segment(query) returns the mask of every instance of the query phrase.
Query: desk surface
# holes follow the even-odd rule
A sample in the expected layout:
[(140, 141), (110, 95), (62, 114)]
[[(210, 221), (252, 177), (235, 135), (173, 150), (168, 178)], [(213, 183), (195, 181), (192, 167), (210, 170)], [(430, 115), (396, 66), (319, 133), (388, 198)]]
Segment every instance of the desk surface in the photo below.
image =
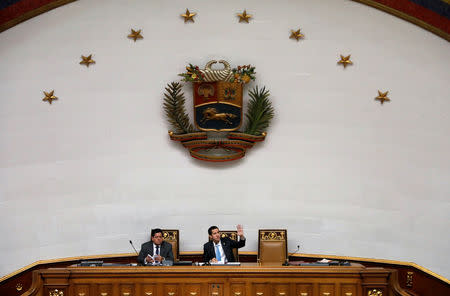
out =
[(367, 268), (360, 264), (355, 263), (350, 266), (273, 266), (267, 265), (261, 266), (256, 263), (242, 263), (241, 266), (113, 266), (83, 267), (73, 266), (65, 268), (50, 268), (39, 271), (45, 277), (46, 274), (65, 273), (75, 276), (78, 274), (114, 274), (118, 276), (128, 274), (135, 274), (135, 275), (152, 273), (153, 274), (184, 274), (188, 273), (203, 274), (240, 274), (244, 273), (249, 274), (297, 274), (301, 275), (314, 273), (315, 274), (358, 274), (362, 272), (387, 272), (382, 268)]
[(117, 296), (128, 295), (133, 296), (148, 295), (159, 296), (174, 295), (215, 295), (219, 296), (238, 295), (244, 296), (259, 295), (308, 295), (317, 296), (328, 295), (332, 296), (347, 295), (367, 295), (368, 291), (377, 291), (382, 295), (407, 295), (402, 293), (390, 294), (393, 290), (388, 281), (393, 271), (385, 268), (368, 268), (360, 264), (353, 264), (349, 266), (261, 266), (256, 263), (244, 263), (240, 266), (119, 266), (81, 267), (73, 266), (65, 268), (54, 268), (42, 269), (35, 272), (33, 284), (28, 296), (51, 295), (55, 293), (61, 293), (68, 296), (76, 296), (80, 295), (89, 296), (104, 295)]

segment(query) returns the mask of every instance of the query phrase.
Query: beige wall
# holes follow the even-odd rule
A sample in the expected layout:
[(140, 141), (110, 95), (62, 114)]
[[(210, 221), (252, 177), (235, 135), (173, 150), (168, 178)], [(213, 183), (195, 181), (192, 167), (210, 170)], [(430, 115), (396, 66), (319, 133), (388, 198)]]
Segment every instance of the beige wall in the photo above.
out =
[[(238, 223), (244, 224), (249, 240), (244, 250), (257, 250), (257, 228), (287, 228), (291, 252), (299, 242), (304, 253), (332, 254), (412, 261), (448, 278), (450, 190), (450, 106), (448, 85), (450, 54), (448, 42), (418, 27), (364, 5), (345, 0), (299, 1), (93, 1), (81, 0), (30, 20), (0, 34), (0, 251), (1, 255), (0, 276), (37, 260), (81, 255), (130, 252), (129, 238), (138, 246), (146, 240), (151, 226), (181, 229), (181, 251), (199, 251), (206, 240), (206, 230), (212, 223), (228, 230)], [(208, 164), (190, 158), (187, 151), (168, 139), (166, 124), (161, 107), (163, 89), (189, 62), (203, 66), (208, 60), (224, 58), (234, 65), (252, 63), (257, 69), (257, 81), (248, 87), (265, 84), (271, 91), (276, 116), (265, 142), (252, 149), (242, 161), (224, 164)], [(187, 8), (198, 13), (195, 24), (186, 24), (177, 16)], [(345, 70), (336, 64), (339, 54), (351, 54), (355, 64)], [(392, 101), (382, 106), (374, 101), (378, 90), (389, 90)], [(126, 38), (130, 28), (143, 28), (144, 39), (135, 43)], [(51, 105), (41, 101), (43, 90), (53, 90), (60, 99)], [(239, 24), (235, 15), (245, 9), (255, 17), (250, 24)], [(97, 63), (88, 68), (79, 65), (79, 56), (92, 53)], [(300, 28), (307, 37), (299, 42), (288, 39), (290, 30)], [(192, 89), (185, 87), (188, 98)]]

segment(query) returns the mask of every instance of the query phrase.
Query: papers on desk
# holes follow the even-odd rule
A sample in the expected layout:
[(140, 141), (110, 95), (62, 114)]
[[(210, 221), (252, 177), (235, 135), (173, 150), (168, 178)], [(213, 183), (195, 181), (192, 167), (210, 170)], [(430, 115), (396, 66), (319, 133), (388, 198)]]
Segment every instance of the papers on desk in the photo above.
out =
[(240, 262), (229, 262), (225, 263), (221, 262), (216, 262), (218, 263), (211, 262), (211, 266), (239, 266), (241, 265)]
[(213, 262), (209, 263), (205, 263), (199, 262), (194, 265), (203, 266), (239, 266), (242, 264), (239, 262), (230, 262), (226, 263), (220, 262), (215, 263)]

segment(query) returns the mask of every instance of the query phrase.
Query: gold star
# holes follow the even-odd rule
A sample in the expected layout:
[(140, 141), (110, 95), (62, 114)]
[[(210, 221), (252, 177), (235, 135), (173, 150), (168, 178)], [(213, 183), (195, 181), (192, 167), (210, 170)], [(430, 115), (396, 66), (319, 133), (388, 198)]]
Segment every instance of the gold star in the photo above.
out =
[(384, 92), (386, 93), (382, 93), (382, 92), (378, 90), (378, 94), (379, 94), (375, 99), (375, 100), (379, 100), (381, 103), (382, 104), (386, 101), (390, 102), (389, 101), (391, 100), (387, 97), (388, 91)]
[(143, 36), (141, 34), (141, 30), (142, 29), (138, 30), (131, 29), (131, 34), (128, 35), (128, 38), (130, 38), (134, 40), (136, 42), (137, 39), (143, 39)]
[(252, 18), (252, 15), (246, 13), (246, 10), (244, 10), (242, 14), (238, 14), (239, 18), (240, 18), (239, 21), (240, 22), (244, 21), (248, 23), (249, 23), (249, 19)]
[(349, 65), (353, 64), (351, 60), (350, 61), (350, 56), (352, 55), (349, 55), (345, 57), (342, 55), (340, 55), (341, 60), (337, 62), (339, 63), (337, 64), (342, 64), (344, 67), (345, 69), (347, 65)]
[(59, 99), (55, 96), (54, 95), (54, 90), (52, 90), (52, 91), (48, 93), (44, 91), (43, 91), (45, 95), (45, 98), (43, 98), (43, 101), (47, 101), (51, 104), (52, 104), (52, 100), (56, 100)]
[(86, 57), (82, 55), (82, 57), (81, 55), (82, 61), (79, 63), (82, 65), (86, 65), (88, 68), (90, 64), (95, 63), (95, 62), (92, 58), (92, 54)]
[(300, 29), (296, 30), (298, 31), (291, 30), (291, 34), (290, 39), (297, 39), (295, 40), (300, 41), (298, 40), (304, 37), (304, 35), (300, 33)]
[(184, 21), (185, 23), (190, 20), (190, 21), (195, 22), (193, 18), (196, 14), (194, 11), (194, 13), (190, 13), (190, 12), (187, 8), (185, 14), (181, 14), (182, 17), (184, 17)]

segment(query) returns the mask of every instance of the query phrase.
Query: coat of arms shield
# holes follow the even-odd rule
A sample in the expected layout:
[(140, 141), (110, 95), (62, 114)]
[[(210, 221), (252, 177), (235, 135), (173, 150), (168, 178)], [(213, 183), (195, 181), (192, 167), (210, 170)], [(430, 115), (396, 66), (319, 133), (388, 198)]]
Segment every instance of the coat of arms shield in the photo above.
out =
[(248, 65), (239, 66), (232, 69), (228, 62), (220, 59), (219, 63), (223, 65), (223, 69), (212, 69), (212, 65), (218, 61), (212, 60), (206, 64), (204, 70), (191, 64), (186, 67), (187, 72), (179, 74), (184, 81), (193, 83), (194, 128), (191, 124), (184, 106), (185, 99), (181, 90), (182, 86), (177, 82), (173, 82), (167, 86), (164, 101), (164, 109), (168, 120), (175, 131), (169, 131), (170, 139), (181, 142), (184, 147), (188, 148), (192, 157), (201, 160), (215, 162), (222, 162), (235, 160), (243, 157), (246, 150), (254, 146), (256, 142), (264, 141), (266, 134), (266, 129), (269, 125), (274, 113), (269, 97), (269, 92), (264, 88), (258, 90), (257, 86), (248, 93), (251, 99), (248, 105), (248, 110), (245, 114), (246, 125), (242, 130), (243, 114), (243, 89), (244, 85), (255, 79), (255, 67)]
[(231, 82), (219, 81), (217, 82), (196, 82), (193, 87), (194, 95), (194, 111), (195, 123), (198, 129), (204, 131), (233, 131), (240, 128), (242, 121), (242, 106), (243, 88), (241, 83)]

